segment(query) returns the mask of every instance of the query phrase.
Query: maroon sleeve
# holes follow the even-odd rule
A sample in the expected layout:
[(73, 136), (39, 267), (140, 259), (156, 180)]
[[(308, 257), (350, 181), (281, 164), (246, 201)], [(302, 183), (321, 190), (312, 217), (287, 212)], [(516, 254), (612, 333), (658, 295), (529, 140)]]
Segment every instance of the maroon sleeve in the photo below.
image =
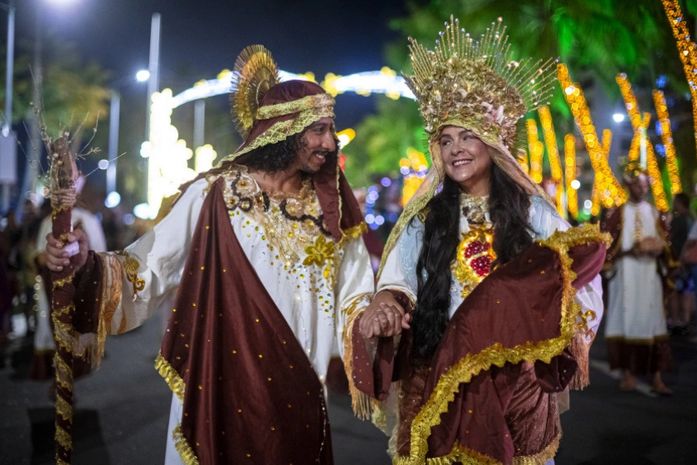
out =
[(567, 349), (559, 355), (553, 357), (549, 364), (537, 360), (534, 365), (537, 380), (543, 391), (548, 392), (561, 392), (568, 386), (574, 375), (578, 367), (577, 363)]
[(352, 356), (354, 385), (361, 391), (378, 400), (384, 400), (388, 395), (393, 376), (395, 363), (394, 337), (377, 337), (377, 347), (374, 361), (368, 350), (366, 342), (357, 329), (358, 324), (363, 315), (359, 315), (354, 322), (354, 330), (352, 334), (352, 340), (353, 352)]
[(100, 297), (100, 292), (102, 277), (102, 270), (95, 251), (89, 251), (88, 257), (86, 263), (76, 274), (74, 278), (75, 292), (74, 299), (75, 311), (73, 317), (73, 324), (76, 330), (80, 333), (93, 333), (97, 332), (99, 321)]

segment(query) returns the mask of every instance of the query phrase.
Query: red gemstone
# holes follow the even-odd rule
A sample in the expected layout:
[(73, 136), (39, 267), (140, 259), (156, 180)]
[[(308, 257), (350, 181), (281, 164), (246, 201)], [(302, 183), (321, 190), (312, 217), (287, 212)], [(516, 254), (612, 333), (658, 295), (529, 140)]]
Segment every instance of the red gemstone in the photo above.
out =
[(491, 267), (491, 260), (487, 255), (482, 257), (478, 257), (473, 260), (471, 264), (472, 267), (478, 276), (484, 276), (489, 274)]

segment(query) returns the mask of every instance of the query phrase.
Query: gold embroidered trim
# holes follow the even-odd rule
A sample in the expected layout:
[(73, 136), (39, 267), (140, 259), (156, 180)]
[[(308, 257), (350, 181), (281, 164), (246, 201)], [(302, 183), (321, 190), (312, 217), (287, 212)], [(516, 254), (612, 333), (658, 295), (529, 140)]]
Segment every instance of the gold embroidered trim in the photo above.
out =
[[(420, 465), (426, 463), (438, 463), (426, 458), (428, 447), (428, 441), (432, 428), (440, 424), (442, 414), (447, 411), (449, 403), (453, 400), (461, 384), (470, 382), (475, 375), (493, 366), (501, 367), (506, 363), (518, 364), (522, 361), (532, 361), (539, 360), (549, 363), (552, 358), (562, 352), (574, 336), (578, 304), (573, 301), (575, 291), (572, 283), (576, 276), (571, 267), (572, 261), (568, 254), (569, 248), (592, 242), (603, 242), (608, 246), (611, 239), (607, 233), (601, 233), (596, 225), (587, 224), (564, 231), (557, 231), (546, 240), (536, 241), (540, 245), (557, 252), (561, 265), (562, 290), (560, 329), (560, 336), (538, 342), (527, 342), (511, 348), (505, 348), (499, 343), (495, 343), (475, 354), (467, 354), (442, 374), (432, 393), (414, 419), (411, 426), (410, 455), (395, 458), (394, 463), (401, 465)], [(483, 464), (489, 463), (476, 456), (459, 459), (470, 461), (464, 463)]]
[(56, 411), (64, 420), (68, 422), (72, 422), (73, 414), (73, 410), (71, 405), (62, 397), (59, 394), (56, 398)]
[(72, 450), (72, 443), (70, 434), (64, 429), (60, 426), (56, 424), (55, 439), (63, 449), (68, 450)]
[(58, 318), (53, 318), (54, 328), (54, 337), (56, 344), (62, 348), (67, 353), (74, 353), (73, 344), (76, 340), (75, 335), (75, 331), (71, 325), (62, 321)]
[(53, 288), (54, 290), (58, 288), (72, 283), (74, 276), (74, 274), (70, 274), (72, 275), (69, 275), (64, 278), (56, 280), (53, 281)]
[(75, 307), (72, 303), (68, 305), (63, 307), (59, 307), (53, 310), (52, 314), (54, 318), (60, 318), (64, 316), (66, 316), (74, 312), (75, 311)]
[(54, 363), (54, 368), (58, 375), (56, 379), (58, 383), (63, 388), (67, 390), (71, 390), (72, 386), (73, 374), (71, 369), (58, 353), (56, 350), (53, 357)]
[(161, 353), (158, 353), (155, 362), (155, 368), (167, 384), (172, 392), (183, 402), (185, 390), (185, 383), (179, 374), (164, 357)]
[(333, 110), (335, 100), (328, 94), (317, 94), (308, 96), (295, 100), (287, 102), (262, 106), (257, 110), (256, 117), (257, 120), (264, 120), (288, 115), (302, 111), (317, 109), (324, 112)]
[(343, 359), (345, 371), (347, 376), (354, 414), (360, 419), (368, 421), (371, 417), (373, 400), (369, 396), (358, 389), (355, 385), (353, 374), (353, 345), (352, 341), (354, 324), (358, 316), (362, 314), (369, 302), (371, 297), (371, 293), (365, 293), (355, 297), (343, 311), (345, 315), (345, 331), (343, 335), (343, 346), (344, 350)]
[(137, 297), (137, 293), (145, 288), (145, 283), (143, 279), (138, 277), (138, 271), (140, 267), (138, 260), (125, 251), (117, 251), (115, 254), (124, 258), (123, 265), (127, 280), (132, 284), (134, 302)]
[(357, 239), (362, 237), (362, 236), (367, 230), (367, 226), (365, 222), (362, 222), (357, 225), (347, 229), (342, 232), (342, 238), (339, 245), (343, 245), (346, 242)]
[(175, 427), (173, 431), (173, 438), (175, 442), (175, 447), (185, 465), (199, 465), (199, 461), (195, 453), (185, 437), (181, 429), (181, 425), (180, 424)]
[(242, 155), (260, 147), (276, 143), (284, 140), (290, 136), (300, 133), (311, 124), (323, 117), (329, 117), (334, 118), (334, 114), (333, 109), (327, 108), (317, 112), (308, 110), (300, 112), (296, 118), (277, 122), (264, 132), (258, 136), (248, 145), (229, 156), (224, 158), (221, 162), (233, 160)]
[(554, 458), (557, 452), (561, 438), (561, 433), (559, 433), (543, 450), (535, 454), (527, 456), (513, 456), (513, 465), (545, 465), (550, 460)]

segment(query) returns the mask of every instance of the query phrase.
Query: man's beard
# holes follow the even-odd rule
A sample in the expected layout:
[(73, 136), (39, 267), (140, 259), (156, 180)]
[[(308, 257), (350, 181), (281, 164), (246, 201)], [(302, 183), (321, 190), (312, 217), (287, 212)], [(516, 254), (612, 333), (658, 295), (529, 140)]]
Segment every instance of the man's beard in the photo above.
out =
[(317, 154), (323, 155), (325, 159), (323, 164), (317, 169), (311, 166), (309, 162), (303, 165), (300, 169), (300, 171), (306, 174), (314, 174), (319, 171), (325, 164), (330, 163), (336, 164), (336, 162), (338, 155), (338, 149), (333, 151), (321, 150), (316, 150), (311, 153), (310, 157), (314, 157)]

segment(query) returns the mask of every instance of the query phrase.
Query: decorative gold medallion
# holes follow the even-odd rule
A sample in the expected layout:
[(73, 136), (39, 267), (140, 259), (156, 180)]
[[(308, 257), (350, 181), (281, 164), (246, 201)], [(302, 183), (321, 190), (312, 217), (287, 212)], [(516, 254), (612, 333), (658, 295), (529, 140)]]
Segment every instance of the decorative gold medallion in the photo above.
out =
[(458, 282), (462, 285), (462, 297), (465, 298), (491, 271), (496, 255), (493, 249), (493, 228), (485, 226), (471, 226), (470, 231), (465, 234), (459, 243), (453, 268), (453, 273)]

